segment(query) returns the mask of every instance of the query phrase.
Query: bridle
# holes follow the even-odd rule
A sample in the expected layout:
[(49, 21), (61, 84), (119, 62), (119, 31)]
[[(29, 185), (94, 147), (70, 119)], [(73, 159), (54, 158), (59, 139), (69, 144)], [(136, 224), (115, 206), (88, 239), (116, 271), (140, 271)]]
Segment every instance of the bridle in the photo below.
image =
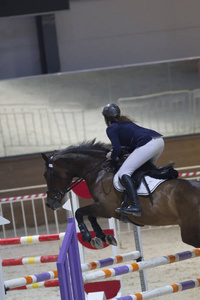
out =
[[(56, 187), (54, 179), (54, 177), (56, 177), (62, 180), (65, 180), (66, 182), (66, 178), (61, 176), (54, 172), (53, 167), (53, 163), (52, 165), (53, 159), (53, 155), (50, 159), (50, 163), (47, 163), (46, 165), (50, 170), (50, 174), (51, 190), (47, 190), (47, 194), (50, 199), (54, 202), (58, 202), (57, 201), (61, 195), (61, 197), (63, 196), (68, 192), (71, 190), (80, 183), (99, 166), (104, 164), (107, 159), (108, 158), (103, 159), (101, 162), (96, 165), (91, 169), (84, 174), (83, 175), (82, 177), (77, 177), (79, 178), (72, 182), (71, 182), (69, 186), (65, 186), (62, 190), (58, 190)], [(49, 196), (49, 192), (50, 194), (52, 192), (56, 195), (53, 197)], [(47, 205), (48, 207), (48, 202)]]

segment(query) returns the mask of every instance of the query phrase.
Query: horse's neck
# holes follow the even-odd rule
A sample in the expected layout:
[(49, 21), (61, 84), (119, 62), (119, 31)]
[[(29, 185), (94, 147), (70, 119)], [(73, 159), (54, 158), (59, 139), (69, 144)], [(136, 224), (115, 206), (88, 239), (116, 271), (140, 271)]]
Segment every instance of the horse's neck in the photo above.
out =
[(94, 171), (98, 171), (101, 166), (101, 161), (103, 161), (103, 159), (91, 159), (91, 156), (86, 156), (81, 158), (80, 157), (79, 164), (77, 159), (77, 164), (76, 169), (79, 174), (80, 177), (92, 177), (90, 176), (91, 174), (94, 178)]

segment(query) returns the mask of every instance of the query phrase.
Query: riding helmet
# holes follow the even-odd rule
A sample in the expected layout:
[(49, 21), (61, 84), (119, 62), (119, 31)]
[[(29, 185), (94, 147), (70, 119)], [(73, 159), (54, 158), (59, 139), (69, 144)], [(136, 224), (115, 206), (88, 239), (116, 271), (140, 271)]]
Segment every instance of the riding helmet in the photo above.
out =
[(109, 103), (111, 104), (108, 104), (103, 108), (102, 113), (105, 118), (110, 118), (114, 117), (115, 118), (120, 116), (120, 110), (119, 106), (113, 103)]

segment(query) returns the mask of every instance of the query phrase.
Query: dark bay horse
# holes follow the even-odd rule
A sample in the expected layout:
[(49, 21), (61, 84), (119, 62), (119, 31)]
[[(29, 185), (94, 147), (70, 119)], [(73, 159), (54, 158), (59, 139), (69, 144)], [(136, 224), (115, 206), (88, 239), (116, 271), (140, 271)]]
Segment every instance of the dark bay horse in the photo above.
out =
[[(42, 155), (45, 161), (46, 169), (44, 174), (47, 184), (48, 189), (47, 194), (47, 206), (54, 210), (62, 207), (62, 200), (64, 196), (71, 188), (71, 181), (76, 178), (85, 180), (94, 202), (93, 204), (80, 208), (76, 211), (75, 216), (82, 235), (83, 241), (87, 241), (97, 248), (101, 248), (101, 241), (105, 241), (110, 244), (116, 244), (114, 237), (106, 236), (99, 225), (96, 220), (97, 217), (122, 219), (120, 214), (115, 210), (120, 207), (122, 199), (122, 194), (115, 189), (113, 185), (113, 178), (114, 174), (106, 172), (102, 165), (105, 161), (106, 153), (110, 150), (102, 144), (93, 141), (84, 143), (77, 146), (72, 146), (60, 151), (55, 151), (52, 155), (48, 157), (44, 154)], [(148, 196), (140, 196), (139, 198), (142, 208), (142, 215), (138, 217), (131, 215), (126, 215), (129, 221), (139, 225), (163, 226), (164, 225), (180, 225), (182, 241), (194, 247), (200, 248), (200, 183), (198, 182), (181, 179), (173, 179), (163, 182), (153, 193), (153, 206), (151, 203)], [(90, 234), (84, 222), (84, 216), (88, 216), (96, 235), (96, 239), (92, 239)]]

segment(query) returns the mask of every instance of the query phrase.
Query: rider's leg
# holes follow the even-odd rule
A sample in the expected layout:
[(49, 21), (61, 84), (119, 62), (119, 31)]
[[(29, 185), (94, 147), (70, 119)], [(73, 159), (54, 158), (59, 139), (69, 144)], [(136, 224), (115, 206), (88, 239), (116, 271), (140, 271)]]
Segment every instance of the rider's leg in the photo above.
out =
[(141, 206), (139, 200), (138, 201), (137, 191), (135, 187), (131, 177), (128, 175), (123, 175), (121, 179), (121, 182), (124, 187), (126, 190), (128, 194), (131, 204), (127, 207), (125, 207), (121, 208), (121, 212), (128, 214), (132, 214), (136, 216), (141, 216)]
[(129, 156), (125, 161), (119, 170), (117, 174), (128, 194), (131, 201), (131, 205), (127, 208), (122, 209), (121, 211), (127, 213), (131, 213), (136, 215), (139, 216), (141, 215), (141, 209), (139, 201), (137, 196), (137, 192), (131, 178), (131, 175), (141, 166), (146, 162), (149, 160), (155, 161), (160, 155), (162, 152), (164, 147), (164, 143), (163, 139), (159, 137), (159, 138), (152, 139), (152, 140), (143, 146), (140, 147), (135, 149)]

